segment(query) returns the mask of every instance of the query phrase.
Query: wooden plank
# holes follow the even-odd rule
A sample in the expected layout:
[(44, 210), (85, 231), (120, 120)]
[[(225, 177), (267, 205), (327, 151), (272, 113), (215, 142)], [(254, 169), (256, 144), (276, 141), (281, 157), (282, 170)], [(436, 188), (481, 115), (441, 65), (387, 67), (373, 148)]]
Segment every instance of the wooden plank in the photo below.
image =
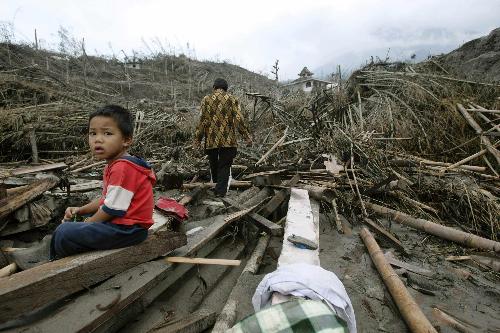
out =
[[(277, 235), (281, 235), (283, 232), (283, 228), (262, 216), (256, 213), (251, 212), (247, 214), (250, 221), (256, 225), (260, 229), (274, 236)], [(244, 207), (243, 205), (227, 197), (223, 197), (222, 201), (227, 204), (238, 209), (243, 209)]]
[(9, 172), (11, 176), (17, 176), (27, 174), (53, 170), (58, 169), (66, 168), (68, 166), (63, 162), (59, 162), (61, 163), (55, 163), (51, 164), (34, 166), (30, 167), (17, 168)]
[[(270, 216), (286, 199), (288, 197), (289, 191), (287, 188), (286, 190), (282, 190), (278, 191), (275, 195), (259, 212), (259, 214), (266, 218)], [(292, 187), (296, 185), (299, 181), (301, 177), (297, 174), (284, 186), (288, 186)]]
[(20, 207), (29, 202), (46, 191), (54, 187), (58, 183), (59, 179), (50, 178), (46, 178), (28, 185), (24, 191), (15, 193), (15, 194), (4, 199), (0, 201), (0, 219), (1, 219)]
[[(64, 308), (56, 314), (25, 328), (25, 332), (53, 332), (57, 331), (64, 332), (91, 332), (110, 324), (122, 313), (127, 313), (126, 317), (133, 318), (139, 314), (173, 283), (178, 277), (174, 279), (168, 279), (176, 264), (167, 263), (163, 258), (141, 264), (114, 276), (97, 287), (97, 292), (86, 293)], [(210, 218), (211, 222), (205, 229), (189, 237), (186, 245), (169, 253), (173, 256), (191, 256), (199, 251), (233, 221), (225, 221), (226, 215), (219, 215)], [(110, 303), (117, 297), (118, 291), (120, 297), (108, 311), (96, 311), (97, 305)], [(122, 286), (119, 290), (115, 290), (115, 286)]]
[(216, 317), (216, 313), (203, 309), (192, 313), (187, 316), (180, 319), (174, 320), (160, 326), (155, 326), (152, 331), (156, 333), (197, 333), (202, 332), (206, 330), (211, 327), (215, 323)]
[[(288, 237), (294, 235), (303, 237), (312, 241), (319, 245), (319, 221), (314, 218), (312, 205), (309, 199), (308, 191), (296, 188), (292, 188), (290, 198), (285, 228), (283, 244), (282, 250), (278, 262), (278, 266), (296, 263), (306, 263), (314, 265), (320, 265), (319, 254), (319, 247), (315, 250), (310, 250), (302, 249), (297, 247), (287, 240)], [(314, 209), (319, 211), (319, 206), (315, 202)]]
[(279, 174), (283, 173), (287, 171), (286, 169), (282, 169), (280, 170), (276, 170), (264, 171), (246, 175), (242, 178), (245, 179), (250, 179), (254, 177), (260, 176), (264, 176), (271, 175)]
[(68, 257), (41, 265), (28, 270), (17, 273), (5, 279), (0, 280), (0, 323), (16, 318), (30, 311), (57, 300), (97, 283), (146, 261), (153, 259), (186, 243), (186, 236), (180, 233), (166, 232), (158, 232), (157, 234), (151, 235), (144, 242), (134, 246), (112, 250), (91, 252), (79, 255)]
[(247, 282), (247, 278), (249, 274), (256, 274), (270, 239), (270, 235), (265, 235), (259, 239), (258, 243), (254, 249), (250, 258), (247, 262), (236, 283), (228, 297), (226, 303), (218, 317), (213, 329), (211, 333), (219, 333), (226, 332), (229, 328), (233, 326), (236, 318), (236, 308), (241, 296), (240, 291)]
[[(92, 190), (99, 188), (102, 188), (103, 184), (104, 183), (100, 180), (94, 180), (86, 182), (74, 184), (70, 186), (70, 192), (84, 192)], [(58, 189), (53, 192), (58, 193), (66, 193), (66, 191), (63, 191), (59, 189)]]
[(168, 262), (173, 263), (201, 264), (208, 265), (217, 265), (234, 266), (238, 266), (241, 264), (241, 260), (218, 259), (206, 258), (197, 258), (177, 257), (168, 257), (164, 259)]
[[(183, 184), (183, 188), (186, 189), (192, 189), (198, 187), (214, 188), (216, 184), (208, 182), (209, 183), (189, 183)], [(250, 188), (252, 185), (251, 181), (247, 181), (231, 180), (230, 184), (230, 188)]]
[[(289, 206), (286, 221), (284, 237), (282, 249), (278, 262), (278, 266), (287, 265), (297, 263), (305, 263), (313, 265), (320, 265), (319, 254), (319, 204), (314, 200), (309, 200), (309, 195), (307, 190), (292, 188), (289, 202)], [(291, 243), (287, 238), (293, 235), (300, 236), (315, 242), (318, 246), (316, 250), (302, 249)], [(278, 304), (289, 300), (289, 296), (274, 292), (272, 298), (272, 304)]]

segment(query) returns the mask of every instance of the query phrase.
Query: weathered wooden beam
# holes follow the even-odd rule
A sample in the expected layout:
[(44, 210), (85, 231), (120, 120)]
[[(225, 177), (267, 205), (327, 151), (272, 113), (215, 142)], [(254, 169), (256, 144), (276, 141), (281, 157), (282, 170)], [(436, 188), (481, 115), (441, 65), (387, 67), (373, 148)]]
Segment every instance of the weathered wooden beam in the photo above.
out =
[(63, 162), (59, 162), (61, 163), (56, 163), (43, 165), (39, 165), (35, 166), (19, 168), (12, 170), (8, 171), (9, 175), (12, 176), (17, 176), (27, 174), (53, 170), (58, 169), (66, 168), (68, 166)]
[[(288, 265), (296, 263), (303, 263), (320, 266), (319, 254), (319, 204), (314, 200), (309, 200), (309, 195), (307, 190), (292, 188), (291, 191), (286, 221), (282, 250), (278, 262), (278, 266)], [(318, 246), (316, 250), (303, 249), (296, 246), (287, 239), (294, 235), (299, 236), (309, 240), (317, 244)], [(272, 297), (272, 304), (278, 304), (289, 300), (290, 295), (285, 295), (275, 292)]]
[[(247, 181), (231, 180), (230, 184), (230, 188), (248, 188), (252, 186), (252, 185), (251, 181)], [(208, 188), (213, 188), (217, 184), (213, 183), (186, 183), (182, 185), (184, 189), (192, 189), (197, 187), (204, 186)]]
[(110, 277), (149, 260), (153, 259), (181, 246), (186, 243), (186, 236), (182, 234), (164, 231), (160, 231), (148, 237), (144, 242), (134, 246), (112, 250), (91, 252), (65, 258), (51, 262), (20, 272), (0, 281), (0, 323), (13, 319), (53, 301), (58, 300), (75, 292), (89, 287)]
[[(255, 224), (258, 228), (274, 236), (277, 235), (281, 235), (283, 232), (283, 228), (262, 216), (256, 213), (251, 212), (247, 214), (247, 215), (251, 222)], [(227, 197), (223, 197), (222, 201), (227, 204), (238, 209), (244, 209), (243, 205)]]
[(241, 264), (241, 260), (220, 259), (206, 258), (199, 258), (177, 257), (168, 257), (164, 259), (168, 262), (173, 263), (195, 264), (212, 265), (236, 266), (238, 266)]
[(26, 187), (22, 192), (18, 192), (0, 201), (0, 219), (1, 219), (20, 207), (29, 202), (46, 191), (56, 186), (59, 180), (52, 178), (47, 178), (33, 183)]
[[(171, 285), (177, 280), (179, 275), (170, 280), (170, 275), (177, 265), (165, 262), (163, 258), (152, 261), (143, 263), (116, 275), (98, 286), (93, 292), (86, 293), (62, 309), (56, 314), (39, 322), (24, 328), (26, 332), (52, 332), (56, 331), (69, 332), (91, 332), (99, 330), (103, 327), (111, 327), (116, 320), (127, 321), (121, 318), (123, 312), (129, 320), (140, 313)], [(220, 215), (209, 218), (213, 221), (203, 230), (189, 237), (186, 245), (170, 253), (173, 256), (190, 256), (204, 249), (205, 245), (217, 236), (227, 225), (231, 224), (233, 220), (226, 220), (227, 215)], [(114, 303), (112, 307), (105, 311), (96, 311), (97, 305)], [(119, 290), (115, 290), (116, 286), (119, 286)]]
[(261, 237), (258, 242), (237, 281), (226, 301), (226, 303), (218, 317), (213, 329), (211, 333), (219, 333), (226, 332), (229, 328), (233, 326), (236, 318), (236, 312), (237, 306), (240, 296), (240, 290), (247, 282), (247, 276), (250, 274), (256, 274), (270, 239), (270, 235), (266, 235)]
[[(274, 197), (272, 197), (269, 201), (259, 212), (260, 215), (267, 218), (285, 201), (289, 194), (289, 189), (284, 189), (286, 190), (281, 190), (276, 193)], [(296, 186), (300, 179), (300, 177), (297, 173), (292, 179), (285, 184), (285, 186), (289, 186), (291, 187)]]
[[(319, 217), (319, 207), (318, 203), (314, 201), (310, 201), (309, 196), (307, 191), (302, 189), (292, 188), (290, 198), (287, 216), (286, 220), (285, 231), (282, 250), (278, 262), (279, 266), (295, 263), (305, 263), (313, 265), (319, 265)], [(310, 240), (318, 245), (317, 250), (304, 250), (296, 246), (286, 239), (293, 235), (300, 236)]]

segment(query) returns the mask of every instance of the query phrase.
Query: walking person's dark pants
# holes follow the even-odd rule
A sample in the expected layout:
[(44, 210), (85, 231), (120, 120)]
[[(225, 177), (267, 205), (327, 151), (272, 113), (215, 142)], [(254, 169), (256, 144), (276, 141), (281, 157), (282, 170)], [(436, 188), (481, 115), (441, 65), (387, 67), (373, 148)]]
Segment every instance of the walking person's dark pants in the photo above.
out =
[(218, 195), (224, 196), (226, 194), (228, 185), (229, 178), (232, 162), (236, 155), (237, 151), (237, 147), (219, 147), (221, 148), (206, 149), (209, 161), (212, 181), (216, 183), (214, 192)]

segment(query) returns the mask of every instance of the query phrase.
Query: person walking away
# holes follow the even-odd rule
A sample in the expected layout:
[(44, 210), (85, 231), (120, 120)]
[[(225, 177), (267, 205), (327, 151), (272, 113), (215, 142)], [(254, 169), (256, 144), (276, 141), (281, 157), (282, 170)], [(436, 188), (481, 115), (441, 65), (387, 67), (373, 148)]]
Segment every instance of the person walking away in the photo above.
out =
[(252, 140), (247, 125), (242, 117), (240, 104), (237, 98), (227, 92), (228, 88), (228, 84), (226, 80), (218, 77), (214, 82), (212, 94), (205, 96), (201, 103), (201, 114), (199, 123), (196, 130), (193, 146), (199, 148), (204, 138), (204, 148), (209, 160), (212, 182), (216, 183), (214, 191), (216, 196), (220, 197), (224, 197), (227, 192), (232, 163), (237, 153), (236, 129), (246, 140), (247, 144), (251, 144)]

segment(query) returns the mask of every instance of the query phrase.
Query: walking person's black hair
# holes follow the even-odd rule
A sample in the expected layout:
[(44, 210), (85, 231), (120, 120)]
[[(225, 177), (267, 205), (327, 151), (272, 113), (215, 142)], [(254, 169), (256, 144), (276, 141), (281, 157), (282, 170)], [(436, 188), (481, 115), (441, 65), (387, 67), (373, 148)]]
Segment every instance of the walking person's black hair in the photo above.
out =
[(228, 84), (226, 80), (222, 78), (216, 78), (213, 85), (213, 89), (223, 89), (225, 91), (229, 90), (228, 89)]

